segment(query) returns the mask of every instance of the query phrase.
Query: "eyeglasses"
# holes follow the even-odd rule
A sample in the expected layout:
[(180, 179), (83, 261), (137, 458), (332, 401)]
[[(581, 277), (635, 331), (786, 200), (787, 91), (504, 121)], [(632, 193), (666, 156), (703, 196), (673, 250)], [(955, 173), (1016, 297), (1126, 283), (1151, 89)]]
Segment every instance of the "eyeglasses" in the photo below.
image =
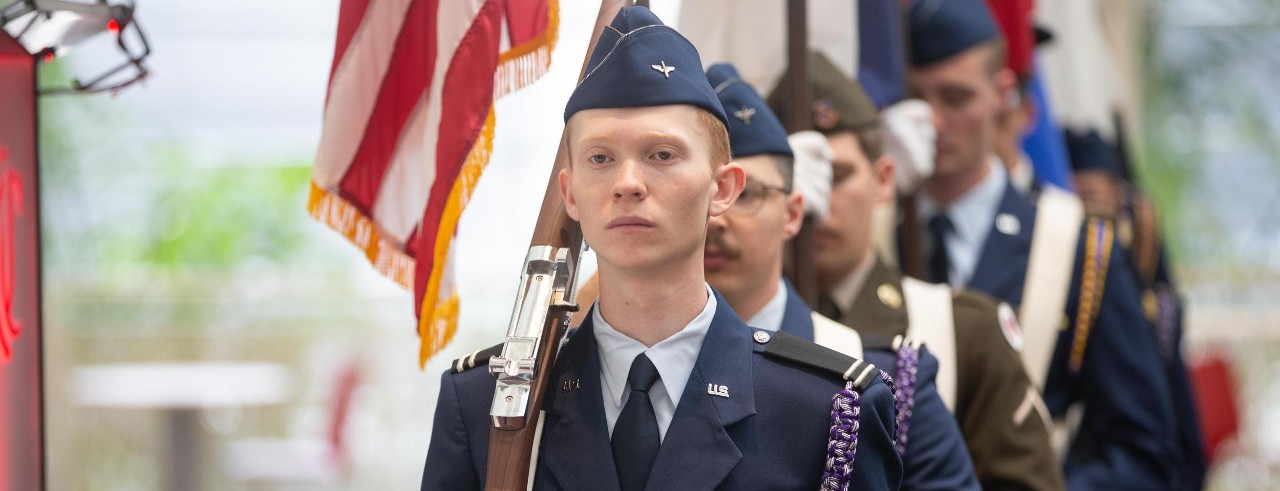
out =
[(790, 190), (783, 186), (779, 186), (769, 185), (753, 181), (747, 181), (743, 190), (729, 211), (739, 216), (751, 216), (759, 212), (769, 194), (770, 191), (775, 191), (785, 195), (789, 194)]

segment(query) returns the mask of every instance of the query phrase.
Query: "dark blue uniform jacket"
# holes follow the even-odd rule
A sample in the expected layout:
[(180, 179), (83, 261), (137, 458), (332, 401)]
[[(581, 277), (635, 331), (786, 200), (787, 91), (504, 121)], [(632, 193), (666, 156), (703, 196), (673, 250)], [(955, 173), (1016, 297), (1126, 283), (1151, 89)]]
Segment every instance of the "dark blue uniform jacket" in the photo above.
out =
[[(1141, 307), (1140, 289), (1123, 253), (1115, 243), (1114, 234), (1105, 231), (1110, 225), (1092, 218), (1085, 223), (1076, 247), (1073, 274), (1066, 305), (1067, 323), (1059, 335), (1044, 388), (1044, 399), (1054, 417), (1062, 417), (1070, 405), (1083, 402), (1084, 411), (1079, 429), (1063, 466), (1068, 489), (1171, 489), (1175, 480), (1176, 435), (1170, 387), (1159, 357), (1154, 332)], [(1005, 234), (992, 226), (968, 288), (984, 292), (1018, 307), (1021, 303), (1037, 209), (1030, 199), (1007, 186), (998, 211), (1014, 215), (1021, 224), (1017, 234)], [(1084, 323), (1086, 332), (1078, 332), (1077, 316), (1081, 311), (1082, 289), (1086, 274), (1086, 251), (1092, 249), (1102, 260), (1095, 265), (1106, 269), (1105, 280), (1091, 284), (1090, 295), (1101, 295), (1096, 308), (1087, 307), (1094, 321)], [(1074, 345), (1079, 345), (1079, 365), (1074, 368), (1070, 362)], [(1086, 245), (1093, 236), (1094, 246)]]
[[(817, 489), (825, 467), (833, 396), (846, 385), (838, 373), (766, 353), (767, 343), (754, 342), (752, 333), (717, 294), (718, 308), (655, 462), (647, 489), (746, 490)], [(553, 370), (550, 392), (543, 408), (546, 412), (534, 489), (615, 490), (619, 488), (602, 401), (599, 358), (590, 317), (568, 336)], [(496, 380), (483, 367), (458, 373), (444, 373), (422, 483), (423, 490), (482, 490), (486, 468), (490, 406)], [(893, 446), (894, 408), (892, 390), (877, 378), (860, 396), (860, 426), (850, 489), (899, 489), (903, 466)], [(708, 394), (708, 383), (729, 387), (729, 398)], [(558, 390), (566, 380), (580, 380), (580, 388), (566, 392)]]

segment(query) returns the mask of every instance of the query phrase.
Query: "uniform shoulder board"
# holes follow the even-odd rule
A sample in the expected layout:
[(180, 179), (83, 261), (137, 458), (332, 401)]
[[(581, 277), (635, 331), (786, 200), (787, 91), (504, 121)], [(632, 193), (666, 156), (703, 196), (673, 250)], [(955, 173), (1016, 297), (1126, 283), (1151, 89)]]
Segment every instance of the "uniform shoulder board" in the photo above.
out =
[[(504, 343), (499, 344), (482, 350), (476, 351), (466, 356), (457, 359), (453, 361), (450, 368), (453, 373), (457, 374), (482, 365), (488, 365), (489, 360), (493, 357), (501, 354)], [(572, 328), (561, 338), (561, 346), (568, 341), (570, 337), (578, 331), (578, 328)]]
[(763, 351), (765, 355), (818, 369), (838, 375), (845, 380), (853, 382), (859, 393), (868, 389), (876, 379), (880, 378), (880, 370), (870, 363), (850, 357), (844, 354), (788, 334), (784, 332), (771, 332), (758, 329), (754, 338), (758, 343), (766, 345)]
[(481, 365), (488, 365), (489, 359), (500, 354), (504, 345), (500, 343), (496, 345), (482, 350), (476, 351), (466, 356), (457, 359), (452, 363), (451, 368), (452, 373), (458, 374)]
[(1073, 372), (1078, 372), (1081, 366), (1090, 331), (1094, 324), (1105, 292), (1105, 284), (1114, 242), (1114, 225), (1109, 219), (1092, 218), (1086, 221), (1084, 261), (1080, 283), (1079, 302), (1075, 318), (1075, 330), (1069, 357), (1069, 366)]

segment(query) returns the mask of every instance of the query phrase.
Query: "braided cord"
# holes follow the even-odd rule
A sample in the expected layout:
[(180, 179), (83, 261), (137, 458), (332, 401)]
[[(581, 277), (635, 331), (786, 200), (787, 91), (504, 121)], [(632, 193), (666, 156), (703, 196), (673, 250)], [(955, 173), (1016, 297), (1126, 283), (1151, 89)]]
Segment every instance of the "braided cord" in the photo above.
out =
[(850, 482), (857, 444), (859, 426), (860, 396), (854, 389), (853, 381), (848, 381), (842, 390), (833, 396), (831, 422), (825, 467), (820, 487), (821, 491), (847, 491)]
[(896, 428), (895, 439), (895, 445), (900, 457), (905, 456), (908, 438), (908, 432), (914, 408), (914, 397), (916, 388), (919, 359), (919, 351), (904, 342), (898, 351), (896, 367), (896, 375), (897, 385), (895, 393)]

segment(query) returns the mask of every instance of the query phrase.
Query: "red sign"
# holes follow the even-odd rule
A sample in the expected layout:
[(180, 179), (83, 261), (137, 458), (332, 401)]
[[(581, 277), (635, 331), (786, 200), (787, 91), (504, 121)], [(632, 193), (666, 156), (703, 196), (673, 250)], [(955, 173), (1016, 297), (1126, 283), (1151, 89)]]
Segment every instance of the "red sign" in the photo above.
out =
[(0, 491), (38, 491), (45, 487), (44, 475), (43, 400), (41, 301), (41, 273), (38, 181), (37, 112), (35, 78), (35, 59), (5, 32), (0, 29)]
[(20, 177), (14, 169), (8, 167), (8, 153), (6, 148), (0, 147), (0, 360), (7, 362), (12, 358), (13, 345), (21, 331), (21, 325), (13, 317), (13, 308), (15, 277), (15, 243), (16, 237), (15, 222), (17, 217), (22, 214), (23, 196), (23, 185)]

